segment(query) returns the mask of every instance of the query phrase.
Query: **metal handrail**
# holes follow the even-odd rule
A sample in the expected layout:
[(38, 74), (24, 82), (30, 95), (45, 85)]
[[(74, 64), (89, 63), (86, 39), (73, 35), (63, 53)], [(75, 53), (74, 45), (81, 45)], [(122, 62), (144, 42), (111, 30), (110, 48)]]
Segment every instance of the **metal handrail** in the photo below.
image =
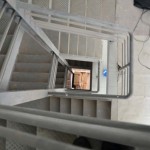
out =
[[(149, 148), (150, 146), (150, 127), (145, 125), (138, 125), (130, 123), (124, 123), (115, 121), (99, 119), (99, 120), (93, 118), (77, 116), (73, 115), (71, 116), (64, 114), (49, 112), (47, 112), (36, 110), (25, 108), (18, 107), (0, 106), (0, 118), (3, 119), (19, 123), (30, 125), (37, 127), (42, 127), (40, 128), (71, 134), (83, 136), (90, 138), (96, 139), (102, 141), (109, 141), (109, 142), (121, 144), (136, 147)], [(4, 127), (0, 127), (0, 136), (4, 137), (5, 138), (13, 140), (12, 138), (13, 138), (18, 142), (22, 144), (27, 144), (27, 145), (36, 147), (43, 146), (42, 149), (44, 148), (45, 150), (46, 142), (48, 145), (48, 142), (46, 138), (38, 137), (36, 139), (34, 135), (30, 136), (26, 133), (23, 133), (19, 131), (17, 131), (13, 129), (9, 129)], [(57, 142), (58, 146), (64, 146), (63, 144)], [(38, 140), (43, 140), (37, 144)], [(53, 141), (49, 140), (49, 145), (51, 142)], [(70, 145), (71, 147), (69, 148), (75, 148)], [(68, 147), (69, 147), (69, 145), (65, 145)], [(56, 146), (55, 143), (54, 146)]]
[(34, 4), (30, 4), (22, 2), (21, 2), (17, 0), (17, 6), (21, 8), (36, 12), (44, 14), (46, 14), (58, 17), (72, 20), (77, 21), (81, 23), (85, 24), (85, 23), (96, 27), (100, 26), (104, 28), (105, 29), (107, 28), (108, 29), (112, 31), (112, 32), (116, 32), (117, 31), (119, 33), (124, 31), (125, 32), (128, 30), (124, 29), (118, 25), (112, 23), (101, 21), (99, 21), (93, 18), (88, 18), (83, 16), (75, 15), (60, 11), (56, 10), (58, 11), (51, 9), (49, 9), (42, 7), (39, 6)]
[[(110, 24), (104, 23), (100, 21), (94, 20), (90, 18), (84, 18), (84, 24), (85, 22), (88, 24), (94, 27), (101, 27), (105, 30), (109, 29), (111, 33), (112, 32), (114, 36), (118, 36), (118, 38), (121, 38), (126, 46), (126, 50), (128, 51), (127, 56), (128, 57), (129, 53), (130, 50), (131, 52), (131, 45), (129, 45), (131, 42), (130, 37), (131, 35), (123, 29), (113, 24)], [(83, 93), (84, 92), (80, 93), (78, 90), (78, 95), (76, 92), (76, 96), (78, 96), (93, 97), (101, 98), (99, 97), (116, 98), (127, 98), (131, 95), (132, 91), (132, 83), (130, 83), (130, 81), (132, 82), (132, 58), (130, 54), (130, 62), (127, 63), (129, 63), (129, 71), (127, 71), (129, 75), (126, 77), (130, 79), (125, 79), (127, 83), (127, 88), (128, 88), (128, 84), (129, 85), (129, 89), (127, 89), (127, 90), (127, 93), (125, 93), (122, 95), (117, 95), (119, 94), (114, 95), (110, 95), (98, 94), (94, 92), (90, 92), (90, 94), (88, 91)], [(61, 13), (57, 11), (51, 10), (47, 10), (44, 8), (43, 8), (39, 11), (46, 11), (46, 13), (52, 13), (52, 15), (56, 15), (58, 16), (60, 15), (67, 18), (79, 21), (79, 22), (83, 23), (83, 17), (79, 16), (72, 15), (64, 13)], [(67, 69), (71, 71), (71, 69), (69, 65), (66, 60), (59, 55), (60, 53), (56, 51), (56, 54), (61, 64), (62, 64), (67, 67)], [(50, 90), (49, 94), (67, 95), (66, 94), (74, 96), (75, 95), (75, 91), (74, 93), (71, 93), (71, 91), (64, 92), (64, 93), (61, 91)], [(20, 6), (21, 8), (26, 9), (32, 9), (30, 10), (36, 9), (38, 12), (37, 8), (33, 8), (32, 5), (27, 5), (29, 4), (22, 5), (22, 4), (25, 4), (21, 2), (22, 3), (18, 2), (21, 4)], [(26, 24), (30, 27), (30, 25), (27, 20), (25, 20)], [(49, 42), (48, 44), (46, 39), (46, 42), (42, 39), (47, 45), (49, 46)], [(24, 16), (23, 15), (19, 13), (18, 8), (16, 11), (22, 16)], [(10, 0), (8, 0), (6, 1), (10, 3), (11, 6), (11, 4)], [(127, 39), (123, 40), (126, 36), (128, 37)], [(41, 32), (37, 32), (37, 33), (40, 38), (39, 33)], [(123, 36), (121, 36), (121, 31), (123, 34)], [(16, 4), (15, 6), (19, 6), (20, 5)], [(12, 7), (15, 9), (13, 5)], [(108, 36), (110, 33), (107, 34), (107, 35)], [(56, 49), (55, 47), (54, 52)], [(128, 62), (128, 58), (127, 57), (127, 59)], [(32, 29), (33, 31), (33, 26)], [(126, 65), (125, 63), (124, 65)]]
[(27, 32), (28, 30), (28, 33), (32, 34), (35, 39), (39, 41), (37, 42), (44, 47), (46, 51), (47, 50), (50, 54), (52, 50), (57, 56), (58, 57), (61, 64), (70, 67), (66, 60), (62, 57), (60, 56), (60, 52), (58, 50), (54, 45), (49, 39), (45, 33), (38, 27), (35, 21), (32, 20), (34, 19), (25, 16), (24, 13), (23, 14), (17, 6), (16, 8), (17, 4), (10, 0), (5, 0), (10, 6), (10, 8), (11, 6), (13, 10), (14, 9), (17, 14), (21, 17), (23, 21), (22, 25), (26, 30)]
[[(55, 95), (59, 96), (68, 97), (73, 97), (80, 98), (84, 96), (86, 98), (98, 99), (99, 98), (108, 98), (119, 99), (117, 98), (121, 99), (125, 99), (131, 96), (132, 92), (132, 38), (131, 34), (127, 34), (128, 36), (128, 40), (126, 41), (127, 47), (127, 49), (130, 53), (130, 60), (129, 58), (130, 62), (126, 65), (129, 65), (128, 68), (129, 66), (129, 78), (127, 82), (128, 82), (128, 87), (130, 88), (126, 91), (128, 91), (126, 95), (125, 94), (121, 95), (111, 95), (113, 94), (108, 95), (104, 94), (100, 94), (92, 92), (83, 92), (75, 91), (77, 92), (69, 91), (64, 89), (60, 90), (49, 90), (49, 95), (55, 96)], [(128, 66), (125, 66), (125, 67), (126, 68)]]
[(1, 51), (6, 38), (12, 23), (15, 17), (15, 13), (11, 8), (12, 12), (11, 17), (7, 26), (6, 27), (6, 28), (2, 36), (2, 38), (0, 42), (0, 51)]
[(1, 10), (0, 15), (0, 20), (2, 16), (7, 6), (7, 5), (4, 1), (4, 3)]

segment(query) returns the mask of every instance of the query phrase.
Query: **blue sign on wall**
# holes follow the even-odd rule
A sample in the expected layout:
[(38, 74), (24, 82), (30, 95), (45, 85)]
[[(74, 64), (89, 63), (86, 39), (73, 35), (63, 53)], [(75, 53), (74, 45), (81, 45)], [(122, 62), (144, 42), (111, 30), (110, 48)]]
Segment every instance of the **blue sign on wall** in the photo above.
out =
[(103, 69), (103, 76), (106, 77), (107, 77), (107, 69)]

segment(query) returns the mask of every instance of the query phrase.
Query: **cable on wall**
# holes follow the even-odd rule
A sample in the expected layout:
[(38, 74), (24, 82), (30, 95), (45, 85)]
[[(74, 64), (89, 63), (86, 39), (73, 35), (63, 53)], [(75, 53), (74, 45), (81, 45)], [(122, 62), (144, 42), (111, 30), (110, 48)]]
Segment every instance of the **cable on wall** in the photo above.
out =
[(143, 63), (141, 62), (140, 57), (144, 49), (145, 43), (149, 41), (150, 37), (150, 23), (147, 23), (147, 22), (143, 20), (143, 16), (148, 12), (150, 11), (146, 10), (143, 10), (135, 26), (133, 30), (133, 34), (135, 32), (136, 28), (137, 28), (140, 21), (145, 25), (149, 27), (149, 32), (147, 38), (144, 40), (142, 40), (135, 38), (134, 34), (133, 36), (134, 40), (138, 42), (141, 42), (142, 43), (142, 47), (138, 55), (138, 62), (139, 62), (141, 66), (145, 67), (145, 68), (150, 70), (150, 67), (149, 67)]

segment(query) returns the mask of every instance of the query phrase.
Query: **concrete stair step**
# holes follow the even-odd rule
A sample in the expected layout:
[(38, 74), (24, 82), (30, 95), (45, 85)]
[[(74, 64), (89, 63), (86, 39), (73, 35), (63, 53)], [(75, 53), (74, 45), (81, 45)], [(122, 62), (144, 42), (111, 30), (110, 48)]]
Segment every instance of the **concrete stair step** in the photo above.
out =
[(96, 117), (96, 113), (97, 109), (96, 111), (97, 107), (96, 104), (96, 100), (85, 100), (84, 98), (83, 103), (83, 116), (94, 117)]
[(59, 84), (63, 86), (64, 82), (64, 78), (56, 78), (56, 85)]
[(55, 88), (63, 88), (63, 85), (61, 84), (57, 84), (56, 83)]
[(78, 115), (83, 115), (83, 100), (81, 99), (71, 99), (71, 114)]
[(57, 72), (56, 78), (64, 78), (65, 76), (65, 72)]
[(39, 72), (45, 73), (49, 73), (50, 67), (51, 69), (51, 64), (49, 63), (17, 63), (15, 66), (15, 71), (18, 72), (32, 72), (39, 73), (37, 72), (41, 73)]
[(66, 113), (70, 114), (71, 112), (71, 99), (69, 98), (60, 98), (60, 112), (62, 113)]
[(18, 57), (17, 62), (26, 63), (50, 63), (52, 59), (52, 57), (47, 55), (27, 55), (19, 54)]
[(57, 73), (58, 72), (65, 72), (65, 67), (63, 66), (58, 65)]
[(13, 72), (12, 76), (11, 81), (24, 82), (46, 82), (47, 83), (48, 82), (49, 74), (47, 73), (30, 73), (26, 72), (28, 73), (24, 72)]
[(47, 87), (47, 83), (41, 82), (35, 83), (37, 82), (15, 82), (11, 81), (9, 86), (9, 90), (24, 90), (39, 89), (46, 89)]
[[(28, 48), (26, 47), (26, 49), (21, 49), (20, 54), (23, 54), (23, 55), (52, 55), (45, 50), (43, 48), (41, 49), (36, 46), (34, 47), (33, 45), (36, 45), (32, 43), (28, 43), (28, 44), (33, 46)], [(38, 44), (36, 43), (36, 44)], [(31, 50), (31, 49), (33, 49)], [(36, 48), (35, 47), (36, 47)], [(38, 49), (37, 49), (38, 48)]]
[(50, 97), (50, 111), (59, 112), (60, 112), (60, 98), (56, 97)]
[(96, 114), (97, 118), (106, 119), (111, 119), (111, 102), (109, 101), (98, 101), (97, 99), (97, 116)]

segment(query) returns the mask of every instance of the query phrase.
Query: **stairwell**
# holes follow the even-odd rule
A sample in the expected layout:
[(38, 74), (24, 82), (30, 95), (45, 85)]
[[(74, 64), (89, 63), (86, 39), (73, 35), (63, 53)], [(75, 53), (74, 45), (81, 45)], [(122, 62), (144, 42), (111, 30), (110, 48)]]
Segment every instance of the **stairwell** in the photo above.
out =
[[(50, 69), (51, 67), (51, 61), (53, 56), (44, 50), (43, 49), (35, 40), (26, 33), (25, 33), (21, 44), (20, 49), (14, 68), (9, 85), (9, 86), (8, 90), (13, 91), (25, 90), (38, 89), (46, 89), (48, 85)], [(35, 101), (23, 104), (18, 105), (24, 107), (28, 107), (32, 108), (37, 109), (49, 110), (49, 98), (43, 98), (45, 99), (40, 99)], [(8, 127), (32, 134), (37, 134), (37, 127), (27, 125), (13, 122), (7, 121), (7, 125)], [(17, 144), (12, 141), (7, 141), (6, 144), (6, 149), (10, 150), (10, 149), (14, 150), (18, 149), (19, 150), (21, 149), (26, 150), (32, 150), (33, 148), (27, 146), (23, 146), (19, 144)]]
[(39, 89), (43, 89), (47, 88), (48, 84), (50, 68), (51, 68), (51, 64), (52, 56), (36, 43), (31, 37), (26, 34), (25, 34), (23, 38), (23, 40), (21, 44), (20, 49), (12, 75), (10, 83), (9, 90), (20, 90)]
[[(25, 33), (21, 44), (19, 53), (12, 74), (8, 90), (13, 91), (25, 90), (36, 89), (46, 89), (48, 85), (52, 56), (48, 53), (39, 45), (26, 33)], [(73, 115), (85, 116), (106, 119), (110, 119), (111, 115), (111, 101), (103, 101), (84, 99), (65, 98), (61, 97), (47, 97), (49, 98), (40, 99), (35, 101), (22, 104), (18, 105), (18, 106), (44, 110), (47, 111), (51, 111)], [(40, 128), (34, 126), (30, 126), (25, 124), (17, 123), (10, 121), (6, 121), (8, 122), (3, 125), (7, 125), (7, 127), (15, 129), (32, 134), (40, 136), (48, 137), (48, 138), (63, 142), (72, 144), (74, 139), (80, 135), (72, 135), (60, 132), (57, 132)], [(56, 84), (55, 88), (63, 88), (64, 84), (65, 72), (65, 68), (60, 64), (58, 64), (56, 79)], [(26, 146), (21, 145), (16, 143), (12, 141), (6, 141), (6, 146), (2, 139), (3, 144), (5, 145), (7, 150), (33, 150), (33, 148)], [(74, 62), (70, 62), (72, 67), (91, 67), (91, 63)]]
[[(45, 51), (29, 34), (25, 33), (22, 41), (17, 59), (10, 79), (8, 91), (16, 91), (36, 89), (47, 89), (48, 85), (53, 55)], [(111, 101), (106, 101), (102, 99), (101, 100), (91, 99), (81, 99), (58, 97), (46, 97), (48, 98), (41, 99), (34, 101), (17, 105), (23, 107), (31, 108), (41, 110), (63, 113), (71, 115), (76, 115), (84, 117), (91, 117), (99, 119), (111, 119)], [(34, 126), (4, 120), (0, 120), (0, 125), (5, 126), (22, 131), (28, 133), (36, 135), (45, 137), (59, 141), (72, 144), (73, 140), (80, 135), (76, 135), (53, 131), (44, 129)], [(17, 144), (13, 141), (5, 141), (4, 139), (0, 139), (0, 150), (32, 150), (36, 149), (30, 147)], [(11, 27), (6, 38), (5, 43), (1, 50), (0, 55), (0, 66), (2, 66), (4, 59), (7, 54), (8, 47), (12, 39), (15, 27), (15, 22)], [(65, 73), (66, 68), (59, 63), (58, 62), (56, 80), (55, 84), (55, 88), (63, 88), (65, 79)], [(0, 20), (0, 36), (2, 36), (2, 33), (8, 22), (10, 16), (2, 16), (5, 17)], [(92, 63), (90, 63), (78, 61), (77, 63), (69, 62), (72, 67), (77, 67), (81, 66), (88, 67), (92, 67)], [(86, 43), (84, 38), (79, 41), (81, 42), (80, 46), (79, 55), (84, 55), (83, 53), (81, 54), (82, 50), (86, 47), (83, 43)], [(92, 50), (91, 52), (92, 47), (88, 48), (87, 54), (90, 56), (93, 56)], [(74, 55), (74, 49), (73, 45), (71, 50), (70, 48), (70, 53)], [(95, 52), (95, 55), (100, 55), (97, 57), (101, 57), (100, 54), (102, 53)], [(94, 48), (99, 48), (102, 46), (98, 45), (97, 47), (93, 44)], [(56, 0), (54, 4), (53, 2), (53, 7), (57, 6)], [(60, 50), (62, 53), (63, 49), (60, 45)], [(63, 43), (63, 37), (61, 41)], [(51, 40), (55, 41), (54, 39)]]

